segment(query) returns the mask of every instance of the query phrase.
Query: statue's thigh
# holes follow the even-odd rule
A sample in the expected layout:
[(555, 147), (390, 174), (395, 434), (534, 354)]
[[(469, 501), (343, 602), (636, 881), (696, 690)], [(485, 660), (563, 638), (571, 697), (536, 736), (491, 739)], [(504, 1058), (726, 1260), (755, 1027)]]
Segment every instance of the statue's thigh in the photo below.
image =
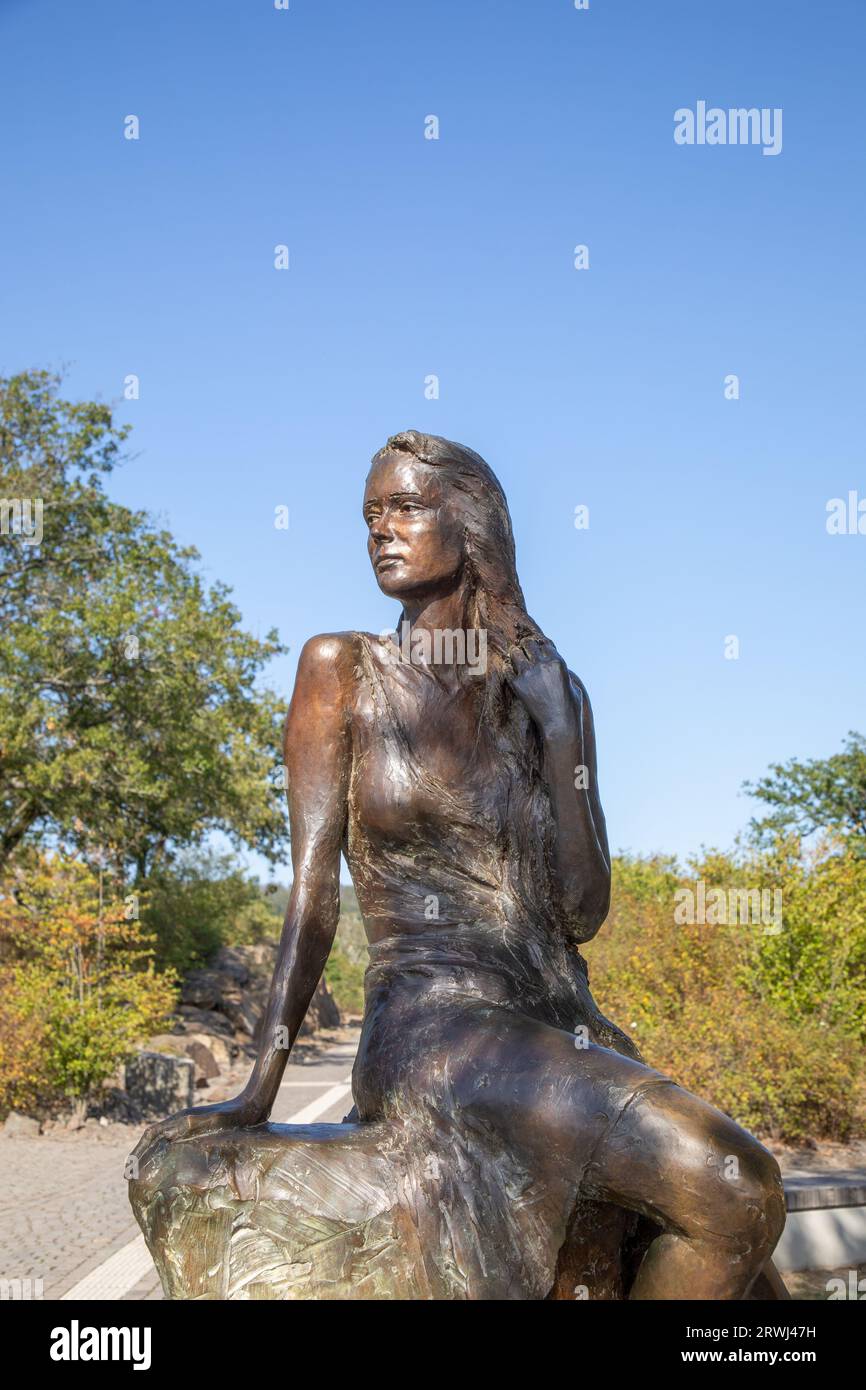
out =
[(667, 1229), (694, 1237), (732, 1242), (753, 1241), (757, 1227), (778, 1232), (784, 1223), (784, 1191), (777, 1161), (760, 1143), (725, 1114), (684, 1088), (660, 1078), (638, 1089), (596, 1147), (584, 1176), (584, 1188), (590, 1195), (641, 1211)]
[(584, 1195), (642, 1212), (668, 1229), (737, 1233), (738, 1225), (752, 1226), (756, 1208), (772, 1210), (784, 1202), (776, 1161), (753, 1137), (720, 1111), (644, 1064), (601, 1046), (581, 1046), (574, 1035), (508, 1010), (488, 1007), (472, 1010), (455, 1024), (446, 1069), (452, 1096), (462, 1111), (499, 1130), (504, 1140), (544, 1166), (566, 1164), (579, 1175)]
[(501, 1133), (504, 1142), (524, 1153), (528, 1159), (544, 1164), (563, 1165), (578, 1175), (588, 1168), (597, 1148), (612, 1131), (628, 1105), (643, 1088), (674, 1086), (672, 1082), (643, 1064), (607, 1048), (582, 1042), (582, 1038), (507, 1008), (478, 1004), (454, 1013), (442, 1042), (443, 1066), (438, 1070), (451, 1105)]

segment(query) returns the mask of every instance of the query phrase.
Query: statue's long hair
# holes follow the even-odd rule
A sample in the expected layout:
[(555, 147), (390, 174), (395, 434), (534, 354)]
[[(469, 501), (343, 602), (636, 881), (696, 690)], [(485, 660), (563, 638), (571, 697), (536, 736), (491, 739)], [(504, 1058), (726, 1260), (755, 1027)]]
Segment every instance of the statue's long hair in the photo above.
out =
[(517, 573), (513, 530), (504, 491), (490, 466), (475, 451), (447, 439), (410, 430), (393, 436), (374, 457), (373, 466), (386, 454), (403, 453), (436, 470), (445, 491), (452, 492), (462, 518), (466, 561), (467, 626), (486, 630), (488, 666), (482, 715), (495, 738), (511, 779), (508, 853), (515, 870), (513, 886), (527, 908), (538, 914), (551, 909), (549, 863), (554, 828), (542, 771), (542, 754), (539, 734), (518, 697), (509, 689), (505, 676), (513, 649), (526, 638), (545, 636), (528, 613)]
[(487, 631), (488, 653), (492, 651), (500, 669), (507, 663), (511, 649), (527, 637), (542, 637), (542, 633), (528, 613), (517, 573), (514, 538), (505, 494), (492, 469), (479, 455), (467, 447), (440, 437), (413, 431), (406, 431), (392, 437), (373, 459), (374, 466), (384, 453), (405, 453), (436, 470), (445, 489), (454, 491), (463, 522), (471, 624)]

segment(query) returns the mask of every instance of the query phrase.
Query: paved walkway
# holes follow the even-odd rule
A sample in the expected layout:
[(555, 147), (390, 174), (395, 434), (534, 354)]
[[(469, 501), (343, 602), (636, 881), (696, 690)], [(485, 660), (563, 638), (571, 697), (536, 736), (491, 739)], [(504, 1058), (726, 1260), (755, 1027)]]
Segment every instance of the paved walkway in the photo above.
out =
[[(0, 1279), (42, 1280), (44, 1299), (161, 1299), (160, 1283), (130, 1209), (123, 1172), (125, 1162), (142, 1129), (114, 1125), (64, 1137), (0, 1138)], [(288, 1064), (272, 1119), (282, 1123), (339, 1122), (351, 1106), (349, 1079), (354, 1053), (352, 1042), (329, 1046), (318, 1056)]]

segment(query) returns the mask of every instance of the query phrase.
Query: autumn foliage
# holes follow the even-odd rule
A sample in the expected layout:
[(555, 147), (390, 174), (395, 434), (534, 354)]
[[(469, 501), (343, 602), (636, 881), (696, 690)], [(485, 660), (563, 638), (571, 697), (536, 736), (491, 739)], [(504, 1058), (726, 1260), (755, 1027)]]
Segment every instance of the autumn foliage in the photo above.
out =
[(111, 877), (74, 859), (59, 854), (29, 856), (0, 880), (0, 1109), (46, 1109), (61, 1101), (82, 1103), (108, 1079), (141, 1038), (155, 1031), (174, 1005), (176, 992), (173, 974), (155, 969), (153, 944), (140, 921), (140, 904), (132, 895), (122, 897)]
[[(768, 851), (745, 850), (733, 855), (710, 853), (681, 870), (673, 860), (622, 858), (615, 863), (612, 911), (597, 940), (587, 948), (594, 992), (602, 1008), (634, 1037), (647, 1063), (703, 1097), (757, 1134), (787, 1140), (827, 1137), (843, 1140), (863, 1131), (866, 1024), (866, 861), (849, 839), (823, 843), (805, 856), (796, 841), (779, 841)], [(743, 922), (679, 924), (675, 919), (676, 893), (700, 883), (725, 889), (762, 887), (781, 891), (781, 923)]]

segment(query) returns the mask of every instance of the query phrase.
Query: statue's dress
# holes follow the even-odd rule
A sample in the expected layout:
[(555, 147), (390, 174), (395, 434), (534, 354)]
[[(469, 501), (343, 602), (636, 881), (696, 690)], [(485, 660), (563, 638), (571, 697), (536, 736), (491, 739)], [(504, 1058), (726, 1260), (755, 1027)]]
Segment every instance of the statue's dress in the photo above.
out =
[(576, 947), (568, 942), (551, 900), (539, 901), (525, 870), (537, 846), (521, 845), (511, 816), (513, 760), (480, 745), (472, 766), (445, 786), (418, 754), (399, 712), (413, 701), (412, 685), (432, 678), (424, 669), (382, 660), (382, 647), (361, 633), (346, 855), (371, 944), (365, 983), (365, 1020), (352, 1080), (358, 1118), (399, 1122), (429, 1171), (449, 1186), (437, 1205), (461, 1251), (455, 1262), (467, 1279), (476, 1270), (488, 1279), (497, 1258), (517, 1297), (542, 1298), (553, 1285), (558, 1257), (581, 1194), (592, 1193), (593, 1155), (637, 1096), (672, 1082), (641, 1063), (632, 1041), (600, 1013), (589, 990), (586, 964)]

